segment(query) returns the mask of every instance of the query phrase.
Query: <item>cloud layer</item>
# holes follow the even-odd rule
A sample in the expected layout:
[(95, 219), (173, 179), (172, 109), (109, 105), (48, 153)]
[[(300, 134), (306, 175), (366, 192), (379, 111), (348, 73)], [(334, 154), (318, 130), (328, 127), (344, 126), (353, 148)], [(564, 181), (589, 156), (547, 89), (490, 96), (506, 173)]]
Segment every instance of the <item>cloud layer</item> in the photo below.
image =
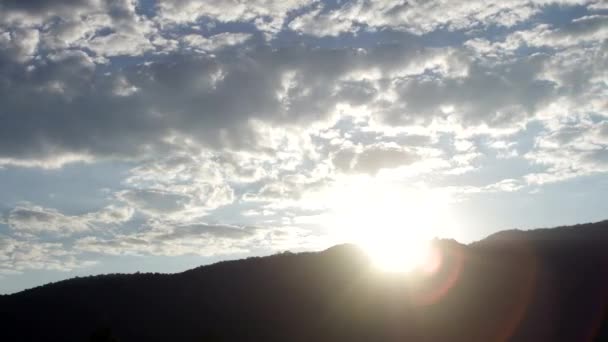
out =
[[(129, 166), (114, 188), (90, 190), (104, 205), (66, 211), (26, 201), (1, 203), (0, 273), (36, 269), (70, 269), (91, 264), (98, 255), (220, 255), (261, 249), (274, 250), (323, 245), (322, 230), (314, 229), (313, 218), (333, 210), (330, 199), (340, 186), (364, 179), (446, 191), (456, 201), (471, 193), (537, 191), (543, 185), (608, 172), (608, 10), (602, 1), (560, 0), (487, 2), (421, 1), (231, 1), (42, 0), (1, 2), (0, 13), (0, 169), (58, 170), (79, 162), (93, 169), (104, 162)], [(496, 173), (490, 165), (504, 161), (507, 168)], [(522, 164), (530, 171), (515, 171)]]

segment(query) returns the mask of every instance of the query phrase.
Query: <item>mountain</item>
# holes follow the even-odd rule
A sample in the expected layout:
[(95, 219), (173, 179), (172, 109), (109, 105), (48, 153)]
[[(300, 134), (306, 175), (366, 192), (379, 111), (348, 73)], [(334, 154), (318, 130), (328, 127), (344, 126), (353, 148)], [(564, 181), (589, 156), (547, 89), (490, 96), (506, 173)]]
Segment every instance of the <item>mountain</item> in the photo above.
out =
[(340, 245), (318, 253), (283, 253), (272, 256), (222, 262), (176, 274), (116, 274), (71, 279), (0, 297), (0, 340), (5, 341), (468, 341), (608, 341), (608, 221), (589, 224), (527, 231), (512, 230), (496, 233), (483, 240), (466, 245), (450, 240), (433, 240), (436, 258), (435, 269), (406, 274), (384, 273), (375, 269), (362, 251), (352, 245)]

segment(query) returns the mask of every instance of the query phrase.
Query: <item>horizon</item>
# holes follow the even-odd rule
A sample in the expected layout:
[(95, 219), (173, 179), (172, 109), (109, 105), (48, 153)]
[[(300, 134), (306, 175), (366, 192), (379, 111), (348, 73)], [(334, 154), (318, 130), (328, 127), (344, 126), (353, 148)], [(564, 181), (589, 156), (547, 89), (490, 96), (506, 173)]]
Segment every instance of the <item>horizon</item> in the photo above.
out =
[[(266, 257), (288, 253), (294, 254), (307, 253), (321, 253), (337, 247), (350, 246), (357, 247), (361, 252), (366, 253), (366, 249), (356, 242), (341, 242), (323, 248), (318, 250), (304, 250), (292, 251), (288, 250), (280, 251), (276, 251), (271, 254), (266, 254), (262, 255), (256, 254), (245, 254), (231, 258), (223, 258), (203, 264), (193, 265), (185, 269), (161, 272), (153, 270), (149, 271), (142, 271), (138, 269), (135, 271), (119, 272), (103, 273), (75, 273), (68, 277), (63, 277), (37, 284), (24, 288), (20, 288), (10, 292), (0, 293), (0, 296), (5, 295), (9, 295), (55, 283), (76, 278), (100, 276), (116, 274), (128, 275), (137, 274), (177, 274), (226, 261), (231, 262), (235, 262), (248, 259), (254, 257)], [(432, 237), (430, 242), (443, 241), (452, 241), (460, 245), (467, 246), (484, 241), (498, 233), (511, 232), (531, 232), (539, 230), (552, 230), (560, 228), (575, 228), (579, 226), (583, 226), (608, 222), (608, 219), (599, 221), (578, 223), (573, 225), (549, 227), (537, 227), (529, 229), (523, 229), (515, 228), (496, 231), (480, 239), (467, 242), (462, 242), (449, 237)], [(374, 259), (370, 254), (366, 254), (372, 263)], [(415, 267), (424, 267), (423, 263), (415, 265)], [(408, 270), (405, 272), (398, 272), (407, 276)], [(377, 271), (383, 272), (386, 271), (381, 268)], [(422, 260), (426, 262), (429, 260)]]
[(402, 254), (403, 246), (416, 249), (433, 236), (469, 243), (506, 229), (535, 229), (608, 220), (608, 57), (608, 5), (602, 0), (507, 1), (493, 7), (480, 0), (470, 2), (329, 0), (250, 1), (237, 6), (229, 0), (199, 1), (117, 0), (58, 1), (42, 0), (31, 3), (12, 1), (0, 3), (0, 294), (13, 293), (50, 282), (92, 274), (148, 272), (173, 273), (216, 262), (288, 251), (318, 251), (342, 243), (356, 243), (389, 261), (417, 256)]

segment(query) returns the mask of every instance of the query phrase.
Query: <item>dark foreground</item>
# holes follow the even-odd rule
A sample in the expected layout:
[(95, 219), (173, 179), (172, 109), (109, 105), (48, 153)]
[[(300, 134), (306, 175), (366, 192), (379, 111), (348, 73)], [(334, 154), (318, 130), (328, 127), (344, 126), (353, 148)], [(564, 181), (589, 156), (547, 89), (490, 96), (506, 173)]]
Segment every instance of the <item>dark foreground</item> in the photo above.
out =
[(608, 220), (600, 223), (523, 232), (511, 231), (501, 232), (469, 246), (446, 240), (435, 241), (440, 262), (436, 272), (401, 275), (381, 273), (372, 268), (364, 254), (354, 246), (337, 246), (320, 253), (287, 254), (220, 263), (173, 275), (155, 274), (109, 275), (72, 279), (36, 288), (0, 298), (0, 341), (244, 341), (591, 341), (608, 340)]

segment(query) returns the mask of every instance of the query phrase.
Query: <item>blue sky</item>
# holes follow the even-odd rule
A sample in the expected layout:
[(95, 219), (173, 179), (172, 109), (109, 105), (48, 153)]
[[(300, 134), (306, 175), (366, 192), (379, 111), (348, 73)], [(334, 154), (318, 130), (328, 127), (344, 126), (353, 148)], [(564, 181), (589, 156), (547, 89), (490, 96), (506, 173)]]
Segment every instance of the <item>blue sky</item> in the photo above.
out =
[(3, 1), (0, 5), (0, 293), (7, 293), (78, 275), (133, 271), (174, 272), (215, 261), (284, 251), (319, 250), (340, 242), (383, 241), (418, 241), (437, 236), (472, 242), (501, 229), (542, 227), (605, 220), (608, 207), (608, 3), (596, 0), (416, 1), (316, 1), (312, 0), (260, 1), (41, 0), (35, 1)]

